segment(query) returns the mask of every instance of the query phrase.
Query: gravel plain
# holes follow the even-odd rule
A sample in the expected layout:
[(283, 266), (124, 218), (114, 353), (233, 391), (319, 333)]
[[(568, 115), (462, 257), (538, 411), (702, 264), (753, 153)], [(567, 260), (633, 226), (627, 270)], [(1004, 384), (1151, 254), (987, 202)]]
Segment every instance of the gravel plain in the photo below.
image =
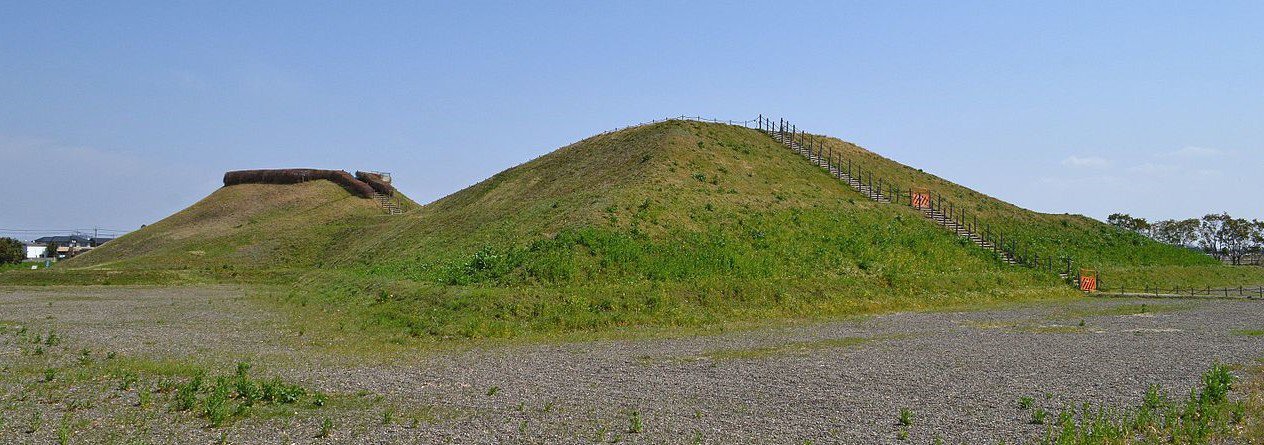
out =
[[(513, 443), (690, 443), (849, 444), (950, 443), (1029, 443), (1047, 427), (1031, 424), (1031, 410), (1018, 407), (1020, 397), (1033, 397), (1035, 407), (1053, 412), (1085, 402), (1112, 407), (1131, 407), (1150, 384), (1160, 384), (1178, 397), (1186, 394), (1213, 363), (1248, 364), (1264, 358), (1264, 335), (1246, 335), (1264, 329), (1264, 301), (1086, 299), (959, 312), (896, 313), (829, 322), (760, 328), (703, 336), (508, 344), (471, 344), (456, 348), (403, 350), (387, 361), (331, 356), (329, 350), (304, 346), (286, 319), (234, 287), (75, 287), (0, 289), (0, 326), (58, 330), (68, 351), (90, 349), (158, 360), (194, 360), (212, 367), (249, 359), (258, 368), (313, 389), (367, 400), (361, 405), (242, 420), (226, 427), (208, 428), (197, 418), (156, 408), (137, 413), (130, 393), (97, 389), (98, 402), (74, 411), (76, 443)], [(66, 417), (65, 400), (41, 400), (33, 382), (0, 376), (0, 443), (57, 443), (52, 425), (30, 434), (22, 424), (35, 413), (51, 422)], [(18, 358), (16, 347), (0, 345), (0, 363)], [(335, 425), (328, 438), (315, 438), (325, 417)], [(904, 428), (896, 422), (901, 408), (912, 411), (912, 424)]]

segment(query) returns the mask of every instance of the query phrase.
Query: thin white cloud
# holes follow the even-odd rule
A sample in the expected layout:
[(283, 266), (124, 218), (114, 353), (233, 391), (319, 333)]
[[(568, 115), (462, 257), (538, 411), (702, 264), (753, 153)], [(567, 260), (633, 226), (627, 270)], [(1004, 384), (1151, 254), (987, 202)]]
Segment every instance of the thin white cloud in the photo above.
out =
[(1139, 165), (1133, 166), (1126, 169), (1130, 172), (1138, 173), (1148, 175), (1155, 175), (1175, 173), (1181, 169), (1179, 167), (1171, 165), (1150, 163), (1144, 163)]
[(1227, 153), (1223, 150), (1212, 148), (1193, 146), (1188, 146), (1177, 150), (1161, 154), (1160, 157), (1177, 158), (1209, 158), (1221, 156)]
[(1071, 156), (1061, 161), (1062, 165), (1075, 168), (1087, 168), (1098, 169), (1110, 167), (1113, 163), (1106, 159), (1100, 157), (1090, 156), (1085, 157), (1075, 156)]

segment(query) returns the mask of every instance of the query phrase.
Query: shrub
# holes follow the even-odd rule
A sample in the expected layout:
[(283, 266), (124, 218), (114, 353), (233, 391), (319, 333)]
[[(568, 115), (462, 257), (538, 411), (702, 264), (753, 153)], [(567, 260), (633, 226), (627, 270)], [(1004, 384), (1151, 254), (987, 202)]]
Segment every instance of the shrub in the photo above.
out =
[(0, 264), (8, 264), (21, 262), (26, 256), (25, 248), (22, 242), (15, 238), (0, 238)]

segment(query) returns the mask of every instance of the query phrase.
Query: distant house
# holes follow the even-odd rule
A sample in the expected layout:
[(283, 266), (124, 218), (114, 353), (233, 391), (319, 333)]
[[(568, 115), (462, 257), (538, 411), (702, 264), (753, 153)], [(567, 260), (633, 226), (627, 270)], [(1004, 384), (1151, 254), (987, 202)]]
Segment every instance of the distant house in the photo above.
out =
[[(109, 240), (102, 238), (91, 238), (78, 235), (67, 235), (65, 236), (52, 236), (39, 238), (35, 240), (27, 246), (27, 255), (30, 259), (33, 252), (37, 252), (47, 257), (66, 258), (73, 256), (84, 251), (89, 250), (96, 246)], [(49, 245), (56, 245), (56, 251), (49, 251)], [(95, 244), (94, 240), (101, 240)]]
[(26, 259), (32, 259), (43, 258), (47, 253), (47, 245), (41, 245), (30, 243), (25, 245), (26, 255)]

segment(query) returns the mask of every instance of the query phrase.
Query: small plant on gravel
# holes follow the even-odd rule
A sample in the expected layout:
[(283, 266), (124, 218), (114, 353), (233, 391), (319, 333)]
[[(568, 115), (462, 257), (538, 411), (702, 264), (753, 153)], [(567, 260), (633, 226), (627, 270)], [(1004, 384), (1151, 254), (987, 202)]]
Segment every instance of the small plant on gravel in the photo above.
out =
[(196, 403), (197, 386), (191, 382), (181, 385), (177, 388), (174, 400), (174, 408), (178, 411), (187, 411), (193, 408)]
[(63, 416), (57, 430), (57, 440), (59, 445), (66, 445), (70, 442), (71, 436), (71, 415), (68, 413)]
[(230, 412), (228, 407), (229, 389), (226, 379), (221, 378), (221, 381), (211, 389), (211, 394), (204, 400), (203, 413), (210, 423), (210, 427), (219, 427), (228, 419)]
[(702, 418), (702, 414), (700, 410), (695, 408), (694, 410), (693, 417), (696, 421), (696, 419), (700, 419)]
[(263, 396), (263, 392), (259, 385), (247, 378), (242, 377), (238, 377), (233, 385), (238, 398), (240, 398), (240, 403), (244, 406), (253, 406), (255, 402), (261, 400)]
[(390, 425), (393, 421), (395, 411), (394, 407), (388, 407), (384, 409), (381, 419), (381, 423), (384, 425)]
[(26, 434), (33, 434), (37, 432), (42, 427), (43, 415), (42, 411), (34, 411), (25, 431)]
[(45, 382), (51, 382), (55, 379), (58, 369), (49, 367), (45, 369), (43, 375), (44, 375), (43, 380)]
[(641, 433), (643, 429), (642, 419), (639, 411), (632, 410), (629, 415), (629, 426), (628, 433)]
[(901, 426), (907, 427), (911, 425), (913, 413), (909, 409), (905, 408), (901, 408), (898, 418), (898, 424)]
[(50, 331), (48, 335), (45, 340), (44, 344), (48, 346), (55, 346), (60, 344), (61, 339), (57, 335), (55, 331)]
[(1032, 424), (1040, 425), (1044, 424), (1047, 416), (1047, 412), (1040, 408), (1036, 408), (1036, 409), (1032, 411), (1032, 416), (1030, 422)]
[(695, 434), (693, 439), (692, 444), (697, 445), (701, 445), (703, 442), (703, 434), (699, 431), (695, 431)]
[(142, 387), (139, 392), (138, 397), (138, 401), (137, 406), (141, 408), (147, 408), (151, 403), (152, 397), (152, 393), (149, 387)]
[(555, 400), (550, 399), (552, 400), (547, 401), (542, 408), (542, 412), (548, 413), (552, 411), (555, 405)]
[(944, 445), (944, 441), (942, 436), (935, 436), (932, 443), (934, 445)]
[(525, 434), (528, 426), (528, 424), (527, 420), (523, 420), (519, 423), (518, 430), (520, 434)]
[(1031, 409), (1034, 405), (1034, 398), (1029, 396), (1021, 396), (1018, 402), (1019, 409), (1026, 410)]
[(84, 367), (91, 366), (94, 362), (94, 360), (89, 349), (82, 349), (78, 358), (79, 365)]
[(116, 388), (121, 391), (125, 391), (130, 390), (132, 386), (136, 383), (138, 377), (135, 372), (127, 371), (118, 373), (119, 382)]
[(322, 392), (316, 392), (313, 396), (313, 406), (318, 407), (322, 407), (326, 405), (328, 400), (328, 396)]
[(907, 428), (901, 428), (897, 434), (897, 439), (901, 441), (906, 441), (908, 440), (909, 432)]
[[(1074, 418), (1075, 413), (1074, 408), (1066, 407), (1058, 414), (1058, 417), (1055, 422), (1055, 425), (1068, 425)], [(1084, 409), (1084, 411), (1088, 412), (1088, 405), (1086, 402)]]
[(496, 386), (490, 386), (485, 394), (489, 397), (494, 396), (498, 393), (500, 387)]
[(300, 397), (306, 395), (306, 390), (299, 386), (285, 383), (278, 377), (274, 377), (273, 379), (262, 383), (262, 393), (261, 400), (270, 401), (285, 404), (295, 403)]
[(315, 438), (327, 438), (333, 430), (333, 423), (330, 418), (326, 417), (322, 421), (320, 425), (320, 429)]

